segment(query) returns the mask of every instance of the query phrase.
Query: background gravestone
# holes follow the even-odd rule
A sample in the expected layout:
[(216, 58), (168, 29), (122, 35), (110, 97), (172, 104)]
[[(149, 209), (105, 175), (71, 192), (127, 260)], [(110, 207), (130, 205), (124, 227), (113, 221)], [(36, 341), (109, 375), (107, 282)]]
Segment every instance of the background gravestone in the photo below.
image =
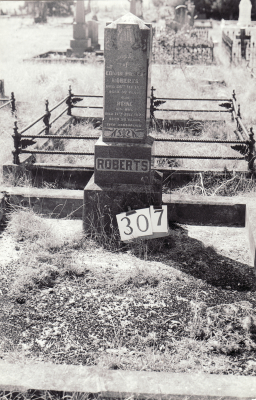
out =
[(84, 53), (87, 49), (91, 47), (91, 40), (88, 35), (88, 27), (86, 23), (85, 22), (85, 14), (84, 1), (77, 1), (76, 4), (76, 10), (75, 21), (73, 25), (73, 40), (70, 41), (70, 46), (74, 55), (79, 57), (83, 57)]
[(251, 69), (255, 68), (255, 49), (254, 44), (256, 40), (256, 30), (255, 26), (251, 23), (251, 15), (252, 5), (250, 0), (241, 0), (239, 4), (239, 15), (238, 22), (235, 24), (229, 23), (226, 25), (224, 20), (222, 20), (222, 31), (224, 39), (222, 43), (229, 43), (225, 37), (227, 36), (233, 42), (231, 48), (228, 45), (230, 56), (235, 63), (242, 63), (246, 62)]
[(238, 25), (244, 27), (245, 27), (251, 24), (251, 13), (252, 5), (250, 0), (241, 0), (239, 6), (239, 14)]
[(0, 80), (0, 98), (5, 98), (4, 84), (4, 80)]
[(135, 15), (140, 18), (142, 18), (143, 17), (142, 6), (143, 1), (141, 0), (129, 0), (130, 2), (130, 13), (131, 13)]
[(88, 35), (91, 40), (91, 44), (92, 48), (96, 50), (96, 49), (100, 49), (100, 46), (98, 42), (98, 22), (95, 20), (91, 20), (87, 22), (88, 26)]

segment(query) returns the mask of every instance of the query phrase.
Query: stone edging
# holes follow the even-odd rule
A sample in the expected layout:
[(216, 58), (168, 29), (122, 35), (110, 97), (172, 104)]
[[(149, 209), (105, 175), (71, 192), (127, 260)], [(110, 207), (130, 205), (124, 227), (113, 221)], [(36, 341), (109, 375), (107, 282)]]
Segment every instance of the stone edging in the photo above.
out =
[(31, 364), (12, 364), (0, 362), (0, 389), (7, 391), (23, 391), (28, 389), (91, 393), (98, 394), (100, 393), (102, 397), (117, 398), (126, 398), (131, 395), (142, 398), (163, 398), (175, 400), (184, 400), (178, 396), (193, 396), (193, 399), (200, 399), (205, 400), (213, 397), (217, 400), (246, 399), (254, 400), (256, 396), (256, 377), (244, 376), (221, 375), (198, 373), (174, 373), (156, 372), (112, 370), (108, 370), (96, 367), (92, 367), (68, 365), (59, 365), (39, 363)]
[[(254, 266), (256, 269), (256, 203), (254, 197), (250, 198), (240, 197), (241, 198), (223, 197), (206, 197), (184, 195), (162, 194), (163, 204), (167, 204), (169, 222), (175, 222), (184, 224), (199, 225), (231, 226), (246, 227)], [(31, 208), (36, 212), (52, 218), (62, 218), (83, 219), (83, 205), (84, 191), (80, 190), (56, 189), (45, 189), (17, 187), (0, 187), (0, 221), (4, 217), (5, 203), (4, 198), (12, 205), (17, 205)]]

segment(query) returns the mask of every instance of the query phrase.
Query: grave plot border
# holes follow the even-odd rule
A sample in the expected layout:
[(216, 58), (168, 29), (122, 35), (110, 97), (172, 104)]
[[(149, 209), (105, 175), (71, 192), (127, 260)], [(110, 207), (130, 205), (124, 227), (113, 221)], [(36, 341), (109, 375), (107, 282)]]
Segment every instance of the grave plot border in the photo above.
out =
[(239, 400), (253, 400), (256, 395), (256, 378), (251, 376), (241, 376), (223, 375), (199, 373), (176, 373), (156, 372), (115, 370), (109, 370), (92, 366), (59, 365), (41, 362), (33, 364), (13, 364), (0, 362), (0, 390), (7, 391), (23, 392), (31, 389), (38, 390), (55, 391), (63, 393), (84, 393), (104, 399), (123, 399), (127, 398), (150, 399), (183, 400), (190, 398), (194, 400)]
[[(85, 137), (79, 137), (60, 135), (55, 134), (49, 135), (50, 126), (66, 113), (70, 118), (65, 125), (71, 122), (71, 118), (79, 120), (84, 117), (73, 116), (72, 113), (72, 108), (87, 108), (102, 109), (102, 106), (76, 105), (85, 98), (101, 98), (104, 96), (86, 95), (73, 95), (70, 85), (68, 95), (50, 110), (48, 100), (45, 101), (46, 109), (45, 114), (40, 117), (25, 128), (19, 132), (16, 121), (14, 128), (14, 139), (13, 164), (9, 163), (4, 165), (5, 174), (15, 170), (15, 165), (23, 164), (28, 168), (32, 168), (44, 169), (43, 165), (39, 163), (31, 167), (31, 160), (35, 161), (33, 154), (57, 154), (94, 155), (94, 153), (79, 152), (49, 151), (35, 148), (25, 149), (35, 143), (33, 139), (39, 138), (50, 139), (78, 139), (97, 140), (98, 137), (89, 136)], [(235, 132), (239, 140), (212, 140), (190, 139), (176, 139), (172, 138), (168, 139), (155, 138), (155, 141), (186, 142), (215, 143), (223, 143), (238, 144), (238, 150), (243, 156), (231, 157), (194, 156), (192, 155), (181, 156), (173, 154), (159, 155), (153, 155), (154, 158), (174, 159), (177, 158), (218, 159), (247, 160), (249, 175), (254, 175), (254, 163), (256, 156), (254, 134), (251, 127), (249, 134), (242, 120), (240, 107), (237, 103), (235, 91), (234, 90), (231, 99), (201, 99), (163, 98), (158, 98), (154, 96), (155, 89), (151, 87), (150, 110), (151, 125), (159, 128), (160, 124), (153, 114), (158, 111), (189, 111), (187, 110), (158, 108), (167, 101), (188, 100), (218, 102), (225, 102), (218, 105), (226, 109), (223, 110), (192, 110), (195, 112), (229, 112), (237, 127)], [(29, 129), (42, 119), (46, 127), (39, 131), (36, 135), (26, 133)], [(63, 110), (50, 122), (51, 112), (64, 103), (68, 106)], [(100, 120), (100, 118), (90, 118), (87, 119)], [(54, 170), (49, 164), (45, 166)], [(66, 170), (67, 166), (63, 166), (63, 170)], [(29, 159), (25, 154), (30, 154)], [(20, 160), (20, 154), (22, 157), (22, 163)], [(41, 135), (44, 131), (45, 135)], [(30, 163), (30, 167), (26, 164)]]
[[(245, 227), (249, 241), (251, 255), (256, 274), (256, 211), (255, 198), (246, 198), (242, 197), (238, 200), (231, 197), (225, 197), (215, 196), (213, 197), (166, 194), (162, 194), (162, 204), (167, 205), (168, 211), (168, 219), (169, 223), (174, 222), (184, 224), (210, 226)], [(45, 189), (17, 187), (6, 187), (2, 186), (0, 189), (0, 221), (8, 211), (8, 205), (19, 205), (33, 209), (36, 213), (53, 218), (63, 218), (82, 219), (83, 213), (83, 206), (84, 190), (54, 189)]]
[[(85, 64), (90, 63), (90, 60), (86, 57), (83, 58), (79, 57), (71, 57), (67, 56), (68, 52), (69, 51), (63, 50), (49, 50), (49, 51), (37, 55), (32, 57), (32, 58), (23, 59), (23, 62), (49, 63), (60, 64), (66, 63), (70, 63), (77, 64), (75, 63)], [(103, 50), (90, 50), (92, 51), (87, 51), (86, 54), (95, 56), (95, 61), (98, 63), (103, 63), (103, 54), (104, 54)], [(56, 56), (51, 58), (51, 55)]]

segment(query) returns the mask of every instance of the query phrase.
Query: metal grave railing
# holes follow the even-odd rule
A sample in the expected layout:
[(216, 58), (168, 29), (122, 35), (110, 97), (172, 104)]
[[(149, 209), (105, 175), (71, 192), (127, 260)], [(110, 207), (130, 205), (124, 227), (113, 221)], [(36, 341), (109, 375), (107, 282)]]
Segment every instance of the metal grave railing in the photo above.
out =
[[(201, 159), (224, 160), (245, 160), (248, 164), (248, 169), (252, 174), (254, 171), (254, 163), (256, 156), (254, 134), (251, 128), (249, 133), (242, 120), (240, 107), (237, 103), (235, 91), (234, 90), (231, 99), (205, 98), (158, 98), (153, 95), (155, 90), (152, 86), (150, 100), (150, 113), (151, 125), (159, 126), (154, 112), (190, 112), (199, 113), (203, 112), (214, 113), (230, 113), (233, 121), (236, 121), (236, 128), (235, 132), (239, 140), (226, 140), (194, 139), (166, 138), (162, 139), (157, 137), (155, 139), (156, 142), (162, 141), (179, 143), (183, 142), (194, 143), (209, 143), (232, 144), (231, 148), (239, 152), (242, 156), (218, 156), (206, 155), (202, 156), (189, 154), (185, 155), (165, 154), (167, 155), (154, 154), (152, 158), (173, 159)], [(99, 136), (82, 136), (60, 135), (50, 135), (49, 131), (52, 125), (64, 114), (72, 117), (72, 109), (78, 108), (85, 109), (103, 109), (103, 106), (83, 105), (76, 105), (86, 98), (103, 98), (103, 96), (97, 95), (76, 95), (72, 93), (71, 87), (69, 87), (69, 95), (49, 110), (49, 104), (46, 99), (46, 109), (45, 114), (38, 118), (26, 127), (20, 131), (18, 130), (17, 121), (15, 121), (13, 138), (14, 140), (13, 163), (19, 165), (20, 163), (20, 154), (46, 154), (77, 155), (94, 156), (93, 152), (49, 150), (28, 149), (26, 148), (36, 143), (33, 139), (42, 138), (48, 139), (85, 140), (97, 140)], [(198, 101), (219, 102), (218, 106), (222, 109), (207, 109), (163, 108), (159, 107), (169, 101), (173, 102), (178, 101)], [(26, 132), (42, 119), (45, 127), (35, 134), (30, 134)], [(64, 104), (68, 105), (50, 122), (51, 112)], [(41, 135), (44, 131), (45, 135)]]

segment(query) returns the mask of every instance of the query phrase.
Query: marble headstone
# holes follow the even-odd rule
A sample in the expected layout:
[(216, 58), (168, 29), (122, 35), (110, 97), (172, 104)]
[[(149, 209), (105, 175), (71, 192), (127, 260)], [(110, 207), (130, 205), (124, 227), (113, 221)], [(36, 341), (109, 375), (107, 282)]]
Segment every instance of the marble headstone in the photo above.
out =
[(250, 25), (251, 23), (251, 13), (252, 5), (250, 0), (241, 0), (239, 6), (239, 14), (238, 25), (242, 27), (245, 27)]

